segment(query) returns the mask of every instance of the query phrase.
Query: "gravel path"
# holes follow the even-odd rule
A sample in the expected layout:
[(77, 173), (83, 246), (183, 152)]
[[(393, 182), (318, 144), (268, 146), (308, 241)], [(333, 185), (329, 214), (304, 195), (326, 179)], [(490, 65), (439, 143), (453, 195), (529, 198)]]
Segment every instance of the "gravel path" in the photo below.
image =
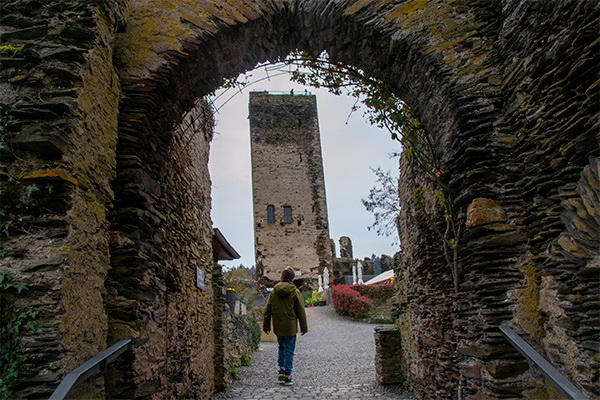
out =
[(277, 343), (261, 342), (259, 351), (253, 354), (252, 366), (237, 369), (240, 380), (232, 382), (232, 387), (228, 393), (215, 394), (211, 399), (241, 399), (245, 400), (258, 399), (391, 399), (411, 400), (415, 398), (396, 385), (382, 387), (375, 384), (374, 357), (375, 353), (374, 332), (375, 325), (361, 322), (355, 322), (335, 314), (332, 307), (314, 307), (306, 309), (309, 331), (306, 335), (297, 337), (293, 374), (293, 386), (284, 386), (277, 383)]

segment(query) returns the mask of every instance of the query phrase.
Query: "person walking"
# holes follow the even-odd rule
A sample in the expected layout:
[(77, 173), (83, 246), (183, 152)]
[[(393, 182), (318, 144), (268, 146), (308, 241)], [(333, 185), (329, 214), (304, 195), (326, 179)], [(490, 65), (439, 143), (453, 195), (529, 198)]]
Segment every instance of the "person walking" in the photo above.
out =
[(292, 381), (291, 377), (296, 340), (297, 328), (299, 322), (302, 336), (308, 332), (308, 328), (306, 316), (304, 308), (304, 301), (300, 292), (293, 283), (295, 276), (294, 270), (290, 267), (286, 267), (282, 272), (281, 277), (281, 282), (275, 285), (269, 296), (267, 303), (264, 310), (263, 330), (267, 335), (271, 330), (271, 318), (273, 323), (273, 330), (277, 338), (279, 347), (278, 356), (279, 373), (278, 382), (288, 386), (292, 386)]

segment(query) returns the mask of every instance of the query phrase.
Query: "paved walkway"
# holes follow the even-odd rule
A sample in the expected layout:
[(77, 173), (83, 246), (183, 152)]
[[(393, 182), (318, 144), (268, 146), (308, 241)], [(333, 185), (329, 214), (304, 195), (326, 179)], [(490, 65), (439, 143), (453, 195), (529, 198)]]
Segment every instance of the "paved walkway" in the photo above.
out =
[(284, 386), (277, 383), (277, 343), (261, 342), (259, 351), (253, 354), (252, 366), (237, 369), (240, 380), (232, 382), (232, 387), (228, 393), (215, 394), (211, 399), (272, 400), (317, 399), (351, 399), (414, 400), (413, 396), (396, 385), (383, 387), (376, 385), (374, 360), (375, 350), (373, 324), (354, 322), (335, 314), (332, 307), (315, 307), (306, 309), (309, 328), (307, 335), (297, 337), (293, 374), (293, 386)]

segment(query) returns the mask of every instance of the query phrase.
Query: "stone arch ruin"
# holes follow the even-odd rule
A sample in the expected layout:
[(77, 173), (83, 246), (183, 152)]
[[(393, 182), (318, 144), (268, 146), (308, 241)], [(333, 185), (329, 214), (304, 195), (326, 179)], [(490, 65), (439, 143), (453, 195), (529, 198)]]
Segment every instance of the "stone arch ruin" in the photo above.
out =
[[(325, 49), (333, 59), (360, 68), (385, 81), (410, 104), (442, 155), (443, 176), (456, 191), (455, 206), (472, 217), (464, 230), (460, 255), (460, 293), (456, 295), (433, 233), (411, 202), (412, 183), (400, 185), (402, 250), (396, 269), (402, 347), (397, 351), (408, 387), (420, 398), (504, 398), (548, 398), (557, 394), (547, 382), (533, 380), (523, 359), (502, 337), (497, 327), (507, 323), (590, 396), (598, 396), (599, 281), (598, 140), (598, 3), (593, 1), (532, 2), (513, 0), (447, 2), (432, 0), (392, 1), (212, 0), (159, 2), (150, 0), (83, 2), (31, 0), (4, 5), (0, 44), (17, 46), (13, 54), (3, 47), (0, 91), (2, 98), (2, 206), (12, 227), (2, 244), (5, 255), (0, 268), (31, 288), (24, 296), (13, 296), (17, 309), (40, 308), (37, 331), (23, 340), (32, 353), (32, 371), (14, 387), (21, 396), (46, 397), (68, 372), (123, 337), (134, 338), (134, 349), (102, 378), (80, 390), (106, 397), (209, 397), (220, 365), (214, 360), (220, 314), (218, 269), (213, 269), (208, 153), (212, 132), (212, 110), (201, 98), (219, 87), (223, 81), (268, 60), (277, 61), (296, 48), (318, 54)], [(195, 286), (195, 267), (205, 271), (207, 285), (203, 292)]]

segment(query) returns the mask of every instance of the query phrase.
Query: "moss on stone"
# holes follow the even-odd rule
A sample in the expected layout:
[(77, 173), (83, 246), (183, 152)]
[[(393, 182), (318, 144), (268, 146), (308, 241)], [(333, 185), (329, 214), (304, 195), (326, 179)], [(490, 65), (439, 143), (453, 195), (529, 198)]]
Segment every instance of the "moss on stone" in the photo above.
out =
[(518, 303), (515, 309), (515, 318), (520, 326), (533, 337), (539, 340), (541, 332), (541, 318), (538, 309), (540, 299), (539, 286), (536, 279), (536, 274), (540, 270), (531, 263), (520, 268), (525, 276), (526, 286), (519, 289), (515, 289), (514, 293)]

